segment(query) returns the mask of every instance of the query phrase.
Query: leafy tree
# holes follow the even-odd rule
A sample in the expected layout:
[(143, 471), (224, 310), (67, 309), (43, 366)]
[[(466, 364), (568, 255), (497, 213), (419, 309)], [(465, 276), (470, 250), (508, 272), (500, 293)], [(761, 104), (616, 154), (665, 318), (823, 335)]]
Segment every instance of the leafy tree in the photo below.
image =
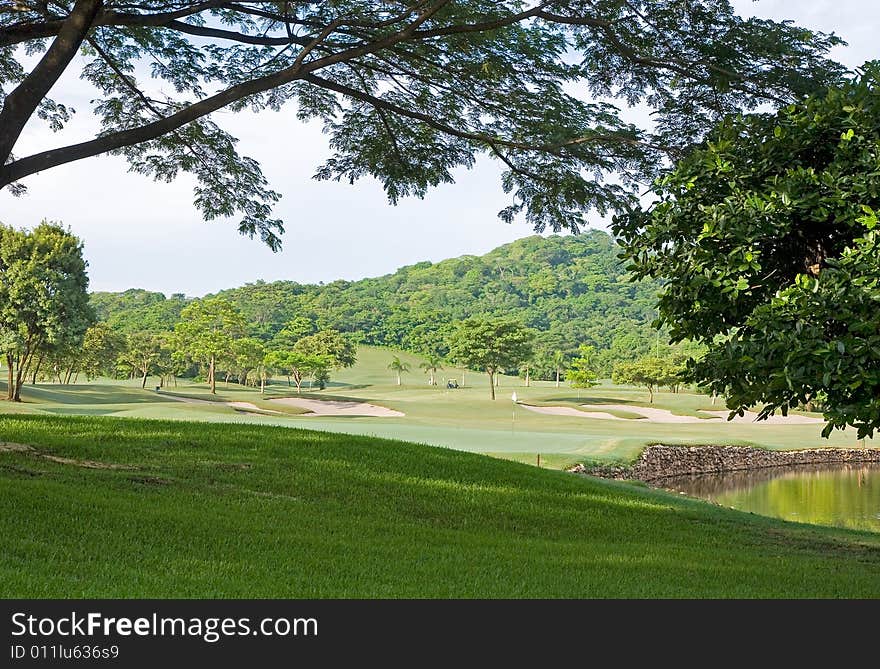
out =
[(287, 375), (289, 384), (291, 377), (297, 388), (297, 392), (301, 393), (302, 380), (311, 376), (318, 376), (322, 378), (327, 375), (325, 371), (332, 366), (333, 362), (328, 356), (303, 353), (295, 350), (291, 351), (276, 351), (266, 353), (265, 362), (266, 366)]
[(96, 323), (85, 332), (81, 349), (79, 367), (86, 375), (90, 379), (102, 376), (115, 376), (115, 366), (117, 358), (126, 350), (126, 340), (124, 336), (116, 332), (105, 323)]
[(429, 385), (437, 385), (436, 378), (436, 374), (438, 370), (442, 370), (443, 368), (442, 364), (443, 360), (439, 355), (433, 354), (429, 354), (424, 361), (418, 366), (426, 372), (424, 373), (429, 373)]
[(282, 349), (291, 350), (299, 340), (314, 334), (316, 330), (314, 322), (312, 320), (302, 316), (298, 316), (287, 322), (281, 330), (276, 333), (272, 340), (271, 346), (275, 349)]
[[(404, 267), (389, 275), (352, 282), (335, 282), (325, 285), (304, 285), (287, 281), (250, 284), (218, 293), (234, 304), (248, 322), (248, 333), (270, 343), (269, 349), (289, 350), (303, 334), (295, 329), (283, 341), (280, 334), (296, 319), (310, 327), (334, 328), (354, 342), (404, 349), (422, 356), (434, 354), (447, 357), (447, 343), (456, 322), (478, 314), (489, 318), (513, 316), (540, 332), (535, 348), (549, 352), (559, 349), (571, 357), (583, 342), (596, 347), (596, 363), (601, 376), (610, 376), (615, 361), (634, 359), (651, 351), (657, 336), (648, 323), (656, 315), (655, 298), (661, 284), (655, 281), (630, 282), (623, 263), (617, 258), (620, 249), (606, 232), (588, 231), (578, 235), (528, 237), (503, 246), (480, 257), (470, 256)], [(128, 290), (118, 294), (93, 294), (92, 300), (104, 319), (121, 332), (172, 330), (180, 312), (190, 301), (178, 295), (161, 302), (162, 294)], [(530, 287), (529, 277), (546, 269), (553, 274), (552, 291), (535, 294)], [(541, 356), (529, 368), (531, 378), (555, 380), (555, 368)], [(480, 278), (465, 288), (464, 276), (472, 273)], [(665, 332), (661, 332), (662, 345), (668, 341)]]
[(229, 301), (223, 298), (209, 298), (191, 303), (181, 313), (181, 321), (175, 326), (176, 344), (178, 351), (207, 366), (207, 377), (211, 393), (216, 395), (216, 370), (217, 360), (231, 349), (234, 341), (244, 335), (246, 328), (245, 320)]
[(555, 374), (555, 386), (557, 389), (560, 385), (560, 377), (566, 368), (566, 356), (561, 350), (555, 350), (552, 355), (552, 362)]
[(145, 389), (147, 380), (151, 372), (155, 372), (156, 365), (162, 354), (162, 346), (163, 340), (157, 335), (143, 332), (128, 335), (125, 348), (119, 358), (120, 362), (128, 367), (135, 373), (141, 377), (141, 387)]
[(54, 378), (58, 383), (66, 385), (75, 382), (79, 371), (82, 359), (81, 342), (67, 340), (42, 346), (34, 359), (27, 370), (34, 379), (34, 373), (38, 373), (40, 367), (48, 368), (49, 373), (45, 376), (50, 380)]
[(597, 385), (598, 374), (595, 368), (594, 361), (594, 347), (587, 345), (581, 345), (579, 349), (579, 356), (572, 360), (566, 373), (566, 377), (572, 387), (579, 388), (589, 388)]
[(534, 361), (534, 356), (530, 356), (529, 358), (523, 361), (520, 365), (519, 376), (525, 380), (525, 386), (530, 387), (531, 376), (531, 372)]
[(160, 380), (160, 386), (166, 386), (173, 380), (176, 388), (176, 377), (184, 374), (186, 370), (186, 366), (181, 362), (180, 357), (175, 355), (177, 347), (176, 342), (176, 338), (173, 333), (161, 333), (157, 335), (159, 343), (159, 354), (153, 364), (155, 371), (159, 376)]
[(99, 319), (107, 323), (113, 330), (122, 334), (129, 334), (137, 332), (146, 332), (157, 334), (172, 331), (184, 307), (191, 301), (180, 294), (175, 294), (167, 298), (161, 293), (147, 291), (139, 289), (130, 289), (120, 293), (95, 292), (90, 294), (90, 303), (94, 308)]
[(617, 384), (643, 386), (649, 391), (649, 402), (653, 403), (654, 394), (659, 387), (669, 385), (674, 382), (675, 371), (668, 359), (654, 356), (646, 356), (633, 362), (624, 362), (615, 367), (612, 377), (612, 381)]
[(266, 355), (266, 348), (262, 341), (253, 337), (244, 337), (233, 341), (229, 351), (230, 365), (230, 370), (237, 377), (239, 384), (246, 385), (251, 372), (256, 372), (261, 366)]
[(707, 345), (708, 353), (689, 368), (689, 377), (727, 399), (727, 406), (736, 413), (761, 403), (760, 418), (817, 400), (823, 403), (827, 435), (836, 427), (855, 426), (861, 438), (880, 428), (880, 268), (876, 211), (880, 211), (877, 169), (880, 141), (880, 64), (868, 63), (862, 74), (843, 86), (783, 108), (776, 113), (730, 118), (719, 126), (700, 149), (681, 162), (654, 187), (658, 199), (651, 208), (615, 222), (636, 275), (665, 279), (660, 299), (660, 322), (667, 325), (674, 341), (689, 338)]
[(512, 319), (487, 319), (473, 318), (461, 322), (450, 340), (450, 355), (456, 360), (469, 367), (485, 370), (489, 376), (491, 400), (495, 400), (495, 375), (501, 370), (513, 368), (531, 356), (533, 351), (532, 344), (535, 334), (533, 330)]
[(83, 258), (81, 241), (60, 225), (44, 222), (30, 232), (0, 225), (0, 350), (5, 357), (7, 369), (7, 400), (19, 402), (22, 383), (36, 355), (49, 346), (55, 350), (78, 349), (85, 331), (94, 321), (94, 313), (88, 304), (86, 263)]
[[(705, 131), (722, 114), (768, 102), (784, 104), (838, 79), (842, 68), (823, 57), (840, 39), (785, 23), (736, 17), (727, 0), (632, 2), (572, 0), (430, 0), (406, 3), (365, 0), (284, 3), (272, 2), (76, 0), (70, 3), (18, 2), (0, 13), (0, 97), (0, 186), (22, 192), (21, 179), (56, 166), (109, 152), (123, 155), (136, 172), (167, 181), (186, 171), (196, 177), (195, 204), (206, 218), (237, 216), (239, 230), (278, 249), (282, 223), (271, 215), (278, 194), (269, 188), (257, 162), (236, 152), (234, 139), (208, 117), (217, 110), (276, 109), (295, 101), (298, 118), (322, 121), (334, 153), (317, 171), (317, 178), (354, 180), (367, 174), (381, 181), (391, 202), (451, 180), (455, 167), (470, 167), (481, 153), (503, 163), (502, 187), (514, 200), (500, 215), (507, 221), (521, 212), (534, 227), (578, 228), (585, 210), (632, 206), (636, 182), (650, 178), (664, 153), (675, 153)], [(73, 110), (48, 96), (61, 75), (74, 67), (95, 88), (94, 109), (102, 128), (95, 138), (26, 155), (14, 155), (23, 129), (31, 119), (43, 120), (51, 130), (62, 130)], [(584, 102), (573, 90), (647, 105), (653, 112), (655, 131), (633, 126), (608, 102)], [(157, 82), (150, 84), (139, 74), (148, 69)]]
[(330, 366), (336, 369), (350, 367), (355, 364), (357, 352), (355, 344), (348, 338), (336, 330), (328, 329), (300, 339), (294, 346), (295, 351), (309, 355), (326, 357), (330, 362)]
[(392, 362), (388, 365), (388, 369), (396, 373), (396, 383), (399, 387), (401, 384), (401, 374), (410, 372), (410, 366), (408, 362), (403, 361), (397, 356), (393, 356)]

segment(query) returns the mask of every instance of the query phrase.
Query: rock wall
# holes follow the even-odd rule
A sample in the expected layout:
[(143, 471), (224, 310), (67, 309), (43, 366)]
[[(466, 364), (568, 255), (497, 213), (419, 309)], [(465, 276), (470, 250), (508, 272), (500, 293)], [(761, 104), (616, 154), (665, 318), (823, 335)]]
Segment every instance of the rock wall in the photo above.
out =
[(749, 447), (727, 446), (669, 446), (657, 444), (647, 447), (632, 466), (600, 466), (592, 467), (577, 465), (568, 471), (587, 475), (652, 482), (668, 477), (686, 475), (812, 464), (835, 464), (880, 462), (880, 448), (851, 449), (833, 448), (824, 448), (787, 451), (775, 451)]

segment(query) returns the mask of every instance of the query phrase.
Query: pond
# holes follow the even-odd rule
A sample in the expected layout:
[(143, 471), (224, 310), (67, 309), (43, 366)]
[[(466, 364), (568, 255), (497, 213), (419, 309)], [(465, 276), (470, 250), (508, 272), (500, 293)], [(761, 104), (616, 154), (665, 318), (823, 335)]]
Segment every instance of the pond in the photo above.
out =
[(809, 465), (793, 467), (777, 467), (743, 471), (675, 477), (664, 480), (663, 486), (696, 497), (705, 499), (727, 507), (792, 521), (880, 532), (880, 463), (860, 464), (851, 465)]

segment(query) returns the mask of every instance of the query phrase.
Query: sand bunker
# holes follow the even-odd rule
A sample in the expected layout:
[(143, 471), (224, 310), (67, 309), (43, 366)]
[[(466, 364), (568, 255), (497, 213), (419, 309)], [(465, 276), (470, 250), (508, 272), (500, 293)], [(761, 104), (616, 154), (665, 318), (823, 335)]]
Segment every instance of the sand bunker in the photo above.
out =
[[(305, 409), (311, 413), (299, 414), (304, 417), (315, 416), (358, 416), (381, 417), (403, 417), (404, 413), (384, 407), (371, 404), (351, 401), (322, 400), (291, 397), (270, 399), (267, 402), (275, 402)], [(250, 402), (243, 401), (221, 402), (216, 402), (167, 394), (161, 396), (185, 403), (223, 405), (241, 411), (258, 415), (265, 414), (271, 414), (289, 416), (286, 412), (263, 409)]]
[[(707, 418), (674, 414), (664, 409), (622, 404), (600, 404), (580, 405), (591, 410), (580, 410), (564, 406), (535, 406), (519, 404), (524, 408), (537, 413), (558, 416), (568, 416), (606, 420), (637, 420), (641, 422), (673, 424), (693, 423), (712, 423), (719, 421), (727, 422), (728, 410), (700, 410), (700, 413), (707, 414)], [(746, 412), (744, 416), (737, 416), (730, 422), (775, 425), (799, 425), (824, 423), (824, 419), (792, 414), (788, 416), (774, 415), (763, 421), (755, 422), (758, 414), (754, 412)], [(627, 419), (613, 415), (608, 411), (617, 411), (640, 415), (640, 419)]]
[(562, 416), (568, 416), (594, 418), (609, 420), (627, 420), (608, 413), (600, 412), (585, 412), (571, 407), (559, 406), (536, 406), (524, 404), (519, 404), (517, 405), (534, 412), (547, 415)]
[(320, 400), (290, 397), (267, 400), (271, 402), (275, 402), (308, 410), (313, 413), (304, 416), (360, 416), (383, 417), (403, 417), (405, 413), (384, 407), (362, 402), (326, 400)]
[[(702, 419), (690, 416), (682, 416), (673, 414), (667, 410), (627, 405), (609, 404), (581, 405), (590, 410), (581, 410), (563, 406), (533, 406), (522, 404), (523, 407), (537, 413), (561, 416), (572, 416), (582, 418), (591, 418), (605, 420), (635, 420), (640, 422), (661, 423), (703, 423), (714, 420), (715, 418)], [(641, 418), (631, 419), (618, 417), (606, 411), (620, 411), (641, 416)]]
[(162, 397), (185, 403), (220, 406), (226, 406), (247, 413), (252, 413), (258, 415), (268, 414), (281, 415), (289, 415), (284, 412), (261, 408), (250, 402), (243, 401), (217, 402), (206, 400), (172, 395), (163, 393)]
[[(803, 415), (789, 414), (788, 416), (776, 415), (770, 416), (765, 420), (757, 422), (756, 424), (781, 425), (791, 425), (818, 424), (826, 422), (822, 419)], [(755, 412), (748, 411), (742, 416), (737, 416), (733, 418), (731, 422), (740, 423), (754, 423), (759, 415)], [(726, 421), (729, 411), (725, 410), (717, 411), (713, 410), (700, 410), (700, 412), (712, 415), (722, 419)]]
[(677, 415), (667, 410), (663, 409), (621, 404), (592, 404), (590, 405), (582, 405), (602, 410), (627, 412), (639, 415), (651, 423), (705, 423), (716, 418), (704, 419), (692, 416)]
[(250, 402), (242, 401), (233, 401), (231, 402), (226, 402), (225, 405), (235, 409), (258, 414), (266, 414), (287, 415), (284, 412), (261, 408)]

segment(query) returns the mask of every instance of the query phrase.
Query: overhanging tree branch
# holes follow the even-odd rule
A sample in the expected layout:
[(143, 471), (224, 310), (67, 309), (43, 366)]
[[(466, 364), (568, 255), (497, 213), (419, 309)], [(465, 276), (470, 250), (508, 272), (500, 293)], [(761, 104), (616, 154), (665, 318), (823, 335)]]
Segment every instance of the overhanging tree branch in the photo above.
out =
[[(453, 168), (471, 165), (477, 152), (489, 151), (509, 166), (502, 183), (532, 224), (577, 228), (585, 210), (623, 207), (637, 187), (655, 177), (664, 155), (694, 144), (720, 115), (753, 109), (765, 101), (788, 103), (839, 80), (843, 69), (824, 57), (839, 39), (783, 23), (741, 20), (726, 0), (691, 0), (687, 3), (596, 3), (585, 0), (429, 0), (317, 2), (270, 2), (78, 0), (74, 2), (21, 3), (21, 11), (0, 14), (0, 49), (9, 62), (0, 67), (0, 90), (11, 90), (2, 110), (0, 184), (20, 193), (22, 177), (59, 165), (117, 149), (135, 172), (172, 180), (180, 169), (199, 174), (195, 203), (208, 218), (244, 213), (239, 229), (250, 235), (256, 230), (273, 245), (282, 223), (269, 218), (277, 194), (269, 189), (256, 162), (235, 152), (235, 139), (204, 117), (220, 109), (277, 109), (295, 99), (299, 118), (322, 120), (334, 154), (318, 171), (321, 178), (376, 176), (393, 202), (400, 195), (423, 196), (427, 188), (452, 179)], [(100, 89), (94, 106), (104, 131), (92, 140), (11, 159), (24, 124), (36, 115), (56, 131), (69, 119), (69, 109), (45, 96), (91, 30), (100, 27), (95, 52), (84, 52), (83, 78)], [(576, 88), (651, 106), (657, 120), (652, 134), (623, 121), (618, 107), (572, 93)], [(158, 102), (127, 75), (150, 66), (168, 101)], [(55, 38), (39, 65), (26, 77), (15, 44), (38, 52), (45, 37)], [(203, 148), (213, 170), (190, 158), (186, 146)], [(623, 186), (602, 184), (611, 173), (621, 175)], [(222, 188), (210, 188), (213, 172)], [(572, 62), (571, 53), (581, 52), (580, 64)]]
[(102, 0), (77, 0), (70, 14), (63, 24), (56, 38), (42, 58), (27, 77), (11, 92), (6, 96), (0, 114), (0, 165), (6, 162), (23, 128), (77, 52), (102, 4)]

